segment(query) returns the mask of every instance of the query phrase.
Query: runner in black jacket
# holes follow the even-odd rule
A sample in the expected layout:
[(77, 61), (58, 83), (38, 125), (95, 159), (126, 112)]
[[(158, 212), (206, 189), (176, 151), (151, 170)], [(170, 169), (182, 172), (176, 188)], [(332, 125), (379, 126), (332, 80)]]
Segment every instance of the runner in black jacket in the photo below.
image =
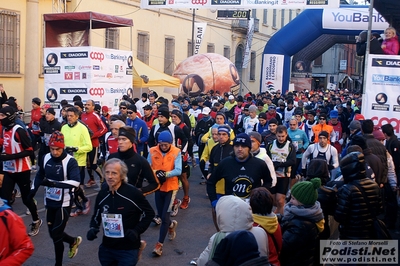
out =
[(94, 240), (102, 224), (104, 236), (98, 252), (101, 265), (111, 265), (115, 264), (122, 265), (136, 265), (139, 256), (139, 249), (141, 242), (140, 235), (146, 231), (150, 224), (155, 214), (150, 204), (139, 190), (128, 183), (127, 176), (128, 170), (126, 164), (118, 159), (110, 159), (105, 164), (103, 168), (104, 175), (109, 189), (102, 189), (96, 197), (95, 210), (90, 223), (90, 229), (87, 234), (87, 240)]

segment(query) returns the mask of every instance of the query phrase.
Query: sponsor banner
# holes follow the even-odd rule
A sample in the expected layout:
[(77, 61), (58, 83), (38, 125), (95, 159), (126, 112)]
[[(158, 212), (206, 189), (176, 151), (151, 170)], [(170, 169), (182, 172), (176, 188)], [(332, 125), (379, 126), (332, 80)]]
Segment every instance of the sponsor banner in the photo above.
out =
[[(369, 13), (368, 8), (341, 8), (339, 9), (324, 9), (322, 21), (323, 29), (333, 29), (342, 30), (340, 29), (349, 30), (360, 30), (360, 31), (368, 29)], [(390, 25), (386, 21), (381, 14), (380, 14), (374, 9), (372, 17), (372, 30), (385, 30)]]
[(272, 54), (263, 54), (262, 75), (262, 86), (261, 91), (263, 92), (268, 91), (272, 92), (278, 90), (282, 90), (283, 67), (284, 65), (284, 55)]
[(185, 8), (208, 9), (224, 8), (241, 9), (296, 9), (319, 8), (339, 8), (340, 0), (167, 0), (141, 0), (141, 8), (148, 9), (171, 8)]
[(203, 40), (204, 38), (204, 34), (206, 29), (207, 23), (195, 23), (194, 28), (195, 26), (195, 39), (194, 54), (198, 54)]
[(50, 104), (56, 109), (60, 109), (59, 105), (62, 99), (67, 100), (71, 102), (73, 97), (78, 94), (81, 97), (83, 102), (85, 102), (90, 99), (103, 106), (105, 105), (109, 107), (112, 111), (111, 113), (118, 113), (118, 105), (123, 95), (133, 95), (132, 84), (130, 83), (119, 84), (103, 83), (94, 84), (88, 83), (74, 83), (70, 84), (62, 83), (45, 83), (45, 91), (46, 95), (45, 102)]
[(375, 125), (381, 126), (388, 123), (392, 124), (396, 135), (400, 138), (400, 66), (400, 56), (388, 55), (376, 55), (370, 54), (368, 60), (368, 66), (366, 75), (367, 79), (365, 86), (365, 92), (363, 100), (363, 105), (362, 112), (365, 117), (373, 120)]
[(242, 68), (247, 68), (249, 63), (251, 59), (251, 50), (252, 40), (254, 32), (254, 18), (251, 18), (248, 23), (248, 30), (246, 38), (246, 47), (244, 55)]
[(132, 82), (132, 73), (133, 63), (132, 52), (94, 47), (56, 47), (54, 48), (44, 48), (44, 60), (45, 64), (44, 69), (45, 82), (85, 83), (87, 82), (102, 83), (125, 83)]

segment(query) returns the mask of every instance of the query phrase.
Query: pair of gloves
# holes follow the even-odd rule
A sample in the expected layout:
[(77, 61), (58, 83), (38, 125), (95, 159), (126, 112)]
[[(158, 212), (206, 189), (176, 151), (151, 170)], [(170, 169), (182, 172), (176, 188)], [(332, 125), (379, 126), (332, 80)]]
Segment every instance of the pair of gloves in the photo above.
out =
[[(139, 239), (139, 235), (138, 234), (135, 230), (131, 229), (127, 229), (125, 232), (125, 238), (126, 238), (133, 242), (137, 241)], [(99, 233), (99, 229), (98, 228), (94, 228), (92, 227), (87, 233), (87, 239), (90, 241), (92, 241), (97, 238), (97, 234)]]

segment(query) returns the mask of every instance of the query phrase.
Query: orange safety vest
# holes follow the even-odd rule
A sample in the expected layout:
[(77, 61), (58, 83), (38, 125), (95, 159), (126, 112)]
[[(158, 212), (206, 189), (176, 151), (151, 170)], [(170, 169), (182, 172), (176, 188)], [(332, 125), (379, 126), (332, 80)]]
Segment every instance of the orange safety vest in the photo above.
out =
[[(171, 145), (170, 149), (163, 157), (163, 154), (158, 146), (152, 147), (149, 152), (151, 159), (152, 164), (151, 166), (153, 170), (162, 170), (167, 172), (173, 170), (175, 167), (175, 160), (177, 156), (181, 156), (180, 153), (180, 149)], [(178, 179), (177, 175), (172, 177), (168, 177), (165, 181), (160, 188), (160, 191), (167, 192), (179, 189)]]
[(324, 125), (317, 124), (312, 127), (312, 130), (314, 134), (314, 143), (318, 143), (318, 136), (321, 131), (325, 131), (328, 132), (329, 136), (328, 137), (328, 144), (330, 144), (330, 139), (333, 129), (333, 127), (329, 125), (326, 124)]

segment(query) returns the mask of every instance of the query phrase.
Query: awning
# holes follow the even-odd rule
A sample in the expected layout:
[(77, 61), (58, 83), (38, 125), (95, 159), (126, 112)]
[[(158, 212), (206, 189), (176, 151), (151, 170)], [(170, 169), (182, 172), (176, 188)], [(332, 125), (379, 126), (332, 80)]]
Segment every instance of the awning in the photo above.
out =
[[(46, 35), (45, 46), (48, 47), (73, 46), (89, 46), (89, 29), (96, 29), (116, 27), (133, 27), (133, 20), (131, 19), (93, 12), (75, 12), (73, 13), (61, 13), (43, 14), (44, 18)], [(64, 44), (58, 40), (59, 36), (65, 35), (66, 33), (71, 34), (80, 34), (84, 36), (79, 36), (79, 42), (74, 41), (74, 44)]]
[(154, 87), (165, 87), (180, 88), (180, 80), (176, 78), (156, 70), (139, 60), (135, 58), (133, 66), (133, 88)]
[(400, 1), (396, 0), (374, 0), (374, 8), (385, 18), (387, 22), (391, 25), (398, 31), (400, 31)]
[(339, 83), (345, 83), (348, 79), (351, 83), (353, 80), (351, 77), (344, 73), (339, 73), (339, 79), (338, 77)]

